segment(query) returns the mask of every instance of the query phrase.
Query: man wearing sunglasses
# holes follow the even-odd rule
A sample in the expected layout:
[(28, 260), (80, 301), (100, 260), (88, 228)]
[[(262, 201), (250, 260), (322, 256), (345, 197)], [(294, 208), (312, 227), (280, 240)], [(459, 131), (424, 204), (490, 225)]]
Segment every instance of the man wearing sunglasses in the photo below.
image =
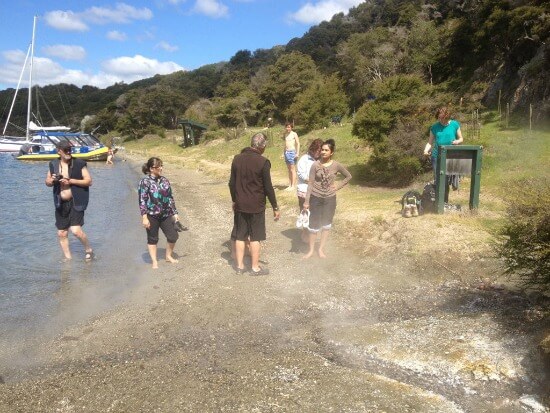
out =
[(80, 159), (73, 159), (71, 152), (72, 147), (69, 141), (63, 141), (57, 145), (58, 159), (50, 161), (45, 183), (49, 187), (53, 187), (53, 194), (55, 210), (56, 227), (60, 245), (66, 261), (72, 258), (68, 237), (69, 231), (78, 238), (85, 248), (85, 260), (93, 260), (94, 254), (87, 237), (82, 228), (84, 221), (84, 215), (89, 199), (89, 187), (93, 184), (85, 161)]

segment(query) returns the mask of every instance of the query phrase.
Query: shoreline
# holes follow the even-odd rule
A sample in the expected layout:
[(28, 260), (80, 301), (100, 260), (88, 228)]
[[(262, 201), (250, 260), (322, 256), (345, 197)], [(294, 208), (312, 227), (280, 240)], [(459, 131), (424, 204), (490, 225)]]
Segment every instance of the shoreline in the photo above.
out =
[(0, 408), (4, 411), (198, 411), (294, 411), (367, 410), (445, 412), (490, 410), (498, 407), (520, 412), (524, 395), (542, 404), (546, 381), (535, 346), (537, 331), (549, 323), (537, 317), (537, 305), (489, 283), (487, 289), (476, 288), (479, 275), (491, 271), (493, 262), (473, 261), (429, 267), (429, 256), (377, 250), (362, 254), (349, 247), (350, 228), (340, 228), (329, 241), (331, 256), (326, 260), (301, 261), (301, 247), (291, 207), (283, 211), (283, 218), (277, 223), (267, 220), (268, 232), (262, 255), (272, 273), (266, 277), (235, 276), (229, 264), (230, 253), (227, 243), (233, 221), (226, 182), (184, 168), (170, 168), (167, 174), (174, 188), (176, 204), (190, 231), (182, 233), (175, 249), (181, 262), (173, 265), (159, 261), (160, 266), (123, 305), (70, 329), (41, 347), (44, 363), (20, 381), (0, 383)]

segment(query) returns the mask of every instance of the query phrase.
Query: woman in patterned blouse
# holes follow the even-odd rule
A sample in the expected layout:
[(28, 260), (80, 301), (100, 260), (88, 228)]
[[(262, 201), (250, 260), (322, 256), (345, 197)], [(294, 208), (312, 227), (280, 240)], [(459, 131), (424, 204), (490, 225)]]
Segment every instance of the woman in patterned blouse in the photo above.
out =
[(157, 252), (157, 245), (159, 238), (159, 228), (162, 230), (167, 240), (166, 253), (165, 258), (167, 262), (174, 263), (179, 262), (173, 256), (174, 247), (179, 235), (174, 225), (179, 219), (169, 180), (161, 175), (163, 166), (161, 160), (156, 157), (151, 157), (142, 167), (142, 171), (146, 176), (140, 181), (138, 189), (139, 203), (140, 212), (142, 217), (142, 224), (147, 232), (147, 239), (148, 249), (152, 262), (153, 269), (158, 269)]

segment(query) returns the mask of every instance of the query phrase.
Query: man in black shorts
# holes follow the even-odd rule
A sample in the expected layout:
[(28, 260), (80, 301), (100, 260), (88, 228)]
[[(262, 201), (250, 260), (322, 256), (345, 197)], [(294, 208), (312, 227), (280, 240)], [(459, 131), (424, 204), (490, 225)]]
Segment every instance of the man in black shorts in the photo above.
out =
[(67, 141), (63, 141), (56, 147), (60, 158), (50, 161), (45, 183), (49, 187), (53, 187), (53, 193), (57, 233), (62, 251), (66, 261), (72, 258), (69, 246), (68, 233), (70, 228), (71, 233), (77, 237), (83, 245), (85, 250), (85, 258), (88, 262), (95, 256), (86, 235), (82, 229), (84, 222), (84, 212), (89, 202), (89, 188), (93, 183), (85, 161), (80, 159), (73, 159), (71, 152), (71, 144)]
[(252, 136), (250, 147), (243, 149), (240, 154), (235, 156), (232, 163), (229, 185), (234, 211), (234, 225), (231, 237), (235, 242), (236, 274), (245, 273), (243, 261), (246, 241), (250, 240), (251, 268), (250, 275), (267, 275), (269, 271), (259, 266), (260, 242), (266, 239), (265, 213), (267, 196), (273, 209), (274, 220), (280, 219), (280, 214), (270, 175), (270, 161), (262, 155), (266, 147), (267, 137), (262, 133), (258, 133)]

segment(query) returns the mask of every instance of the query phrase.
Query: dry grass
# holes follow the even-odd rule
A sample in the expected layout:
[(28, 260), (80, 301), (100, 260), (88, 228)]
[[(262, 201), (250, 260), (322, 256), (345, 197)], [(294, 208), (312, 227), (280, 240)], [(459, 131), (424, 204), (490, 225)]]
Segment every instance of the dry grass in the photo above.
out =
[[(509, 177), (511, 172), (506, 163), (511, 162), (508, 158), (500, 160), (497, 155), (505, 150), (507, 154), (514, 153), (512, 136), (518, 136), (517, 131), (496, 131), (492, 125), (484, 128), (483, 143), (486, 147), (484, 153), (484, 173), (487, 179), (482, 178), (479, 210), (468, 211), (469, 191), (469, 179), (464, 180), (460, 191), (451, 193), (450, 202), (461, 204), (464, 211), (406, 219), (400, 216), (400, 201), (403, 194), (409, 189), (421, 191), (423, 186), (430, 178), (431, 173), (421, 177), (409, 188), (394, 189), (362, 186), (359, 178), (338, 193), (338, 205), (335, 221), (335, 231), (353, 247), (367, 254), (392, 253), (397, 252), (415, 255), (430, 253), (436, 251), (469, 260), (491, 255), (494, 239), (505, 219), (505, 202), (502, 197), (502, 181), (499, 174)], [(181, 131), (167, 131), (164, 139), (148, 136), (138, 141), (126, 143), (127, 152), (146, 158), (153, 155), (161, 157), (168, 166), (167, 174), (171, 165), (194, 169), (220, 180), (227, 180), (232, 157), (249, 144), (250, 135), (261, 129), (251, 129), (235, 139), (228, 140), (220, 139), (205, 142), (193, 147), (182, 148), (174, 144)], [(361, 175), (361, 169), (370, 155), (370, 151), (361, 140), (351, 136), (351, 124), (312, 132), (300, 137), (303, 150), (313, 138), (327, 139), (332, 136), (337, 142), (336, 159), (351, 169), (356, 177)], [(265, 131), (270, 139), (265, 155), (271, 160), (273, 184), (277, 188), (285, 188), (287, 183), (287, 169), (281, 158), (282, 146), (282, 129), (275, 128)], [(536, 154), (523, 153), (532, 167), (535, 154), (538, 159), (546, 159), (548, 155), (547, 133), (530, 134), (531, 144), (540, 151)], [(277, 190), (278, 200), (284, 215), (293, 216), (297, 213), (296, 194)], [(522, 162), (516, 159), (513, 163), (516, 169)], [(518, 139), (518, 144), (525, 144), (525, 139)], [(495, 135), (492, 141), (491, 133)]]

